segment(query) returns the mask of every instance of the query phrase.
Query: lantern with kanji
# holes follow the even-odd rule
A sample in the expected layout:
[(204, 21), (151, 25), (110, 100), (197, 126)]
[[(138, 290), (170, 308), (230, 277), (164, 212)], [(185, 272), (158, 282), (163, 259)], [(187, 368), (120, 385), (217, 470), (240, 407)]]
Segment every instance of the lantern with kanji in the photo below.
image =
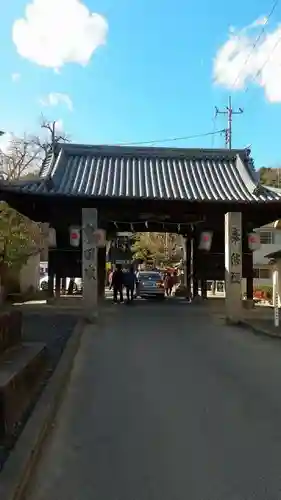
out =
[(197, 247), (201, 250), (210, 251), (210, 250), (212, 243), (213, 232), (211, 231), (205, 231), (200, 234), (199, 246)]
[(72, 247), (76, 247), (76, 248), (80, 246), (80, 236), (81, 238), (80, 232), (80, 228), (76, 226), (71, 226), (69, 229), (70, 240), (70, 244)]
[(254, 251), (260, 249), (261, 245), (260, 238), (260, 234), (255, 232), (252, 232), (248, 234), (248, 246), (251, 251)]
[(55, 248), (57, 247), (56, 236), (56, 230), (54, 228), (50, 227), (49, 226), (48, 233), (48, 246), (51, 248)]

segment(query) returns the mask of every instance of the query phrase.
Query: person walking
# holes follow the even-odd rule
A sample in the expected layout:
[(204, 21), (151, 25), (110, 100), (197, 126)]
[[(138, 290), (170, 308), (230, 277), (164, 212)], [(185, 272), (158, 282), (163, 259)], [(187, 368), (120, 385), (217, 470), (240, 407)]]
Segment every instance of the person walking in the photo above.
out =
[(125, 280), (126, 294), (127, 298), (127, 302), (130, 303), (132, 302), (134, 298), (134, 294), (136, 283), (136, 275), (133, 267), (131, 267), (128, 272), (124, 275)]
[(118, 303), (118, 293), (120, 297), (120, 303), (124, 302), (123, 301), (123, 294), (124, 278), (124, 274), (122, 268), (123, 267), (119, 264), (116, 265), (116, 270), (114, 271), (112, 275), (110, 289), (113, 288), (113, 299), (114, 303)]
[(170, 296), (172, 292), (173, 284), (173, 280), (171, 275), (169, 271), (165, 277), (164, 281), (164, 285), (165, 291), (166, 296)]
[(172, 295), (176, 296), (176, 292), (178, 284), (179, 278), (178, 280), (178, 275), (177, 271), (175, 271), (173, 272), (172, 281), (173, 285), (172, 290)]

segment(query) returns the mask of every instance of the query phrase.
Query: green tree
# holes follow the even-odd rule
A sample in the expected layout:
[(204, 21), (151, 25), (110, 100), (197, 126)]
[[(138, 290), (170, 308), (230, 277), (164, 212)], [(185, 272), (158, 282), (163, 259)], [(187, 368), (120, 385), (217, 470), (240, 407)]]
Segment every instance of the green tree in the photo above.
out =
[(37, 224), (13, 209), (5, 202), (0, 202), (0, 275), (1, 285), (5, 288), (7, 287), (9, 279), (9, 267), (19, 272), (23, 265), (25, 265), (29, 257), (36, 254), (41, 251), (44, 245), (43, 233)]
[(21, 265), (25, 264), (27, 260), (30, 256), (38, 253), (43, 247), (43, 235), (41, 230), (37, 224), (13, 209), (5, 202), (0, 202), (0, 262), (8, 266), (11, 266), (18, 263)]
[[(62, 130), (59, 129), (58, 122), (54, 121), (48, 121), (42, 115), (41, 120), (41, 128), (43, 132), (37, 136), (31, 135), (26, 135), (22, 137), (17, 137), (12, 134), (2, 134), (0, 145), (0, 178), (11, 182), (19, 179), (23, 179), (27, 180), (36, 178), (42, 162), (57, 143), (69, 141), (67, 137)], [(2, 286), (6, 287), (10, 268), (19, 272), (21, 268), (27, 261), (29, 257), (41, 251), (44, 246), (43, 235), (39, 225), (20, 214), (3, 202), (0, 202), (0, 277)]]
[(181, 235), (178, 235), (169, 233), (145, 232), (143, 233), (136, 233), (132, 249), (134, 258), (148, 262), (152, 262), (159, 266), (162, 263), (167, 264), (179, 261), (182, 255)]
[(279, 187), (281, 187), (281, 169), (278, 167), (274, 168), (270, 167), (261, 167), (259, 170), (259, 175), (261, 184), (268, 186)]

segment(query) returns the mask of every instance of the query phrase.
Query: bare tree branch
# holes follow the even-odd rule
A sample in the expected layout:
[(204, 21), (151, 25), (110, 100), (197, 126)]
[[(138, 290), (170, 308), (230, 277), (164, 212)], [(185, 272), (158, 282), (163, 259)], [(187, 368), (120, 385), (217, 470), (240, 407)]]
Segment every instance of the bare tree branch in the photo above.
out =
[(1, 176), (8, 180), (18, 179), (29, 172), (33, 172), (39, 167), (41, 158), (42, 158), (40, 149), (34, 144), (31, 137), (25, 136), (21, 138), (14, 137), (11, 138), (9, 145), (5, 151), (1, 150), (0, 153), (0, 164)]
[(71, 142), (67, 134), (60, 132), (58, 133), (56, 121), (51, 122), (45, 119), (42, 114), (41, 121), (41, 128), (47, 131), (46, 137), (39, 134), (35, 136), (27, 135), (21, 138), (14, 136), (13, 135), (6, 150), (0, 149), (0, 176), (6, 180), (13, 180), (36, 174), (44, 160), (56, 144), (63, 142)]
[(50, 151), (55, 148), (56, 144), (64, 142), (70, 142), (70, 137), (62, 131), (59, 133), (57, 125), (58, 125), (57, 121), (49, 121), (41, 114), (41, 128), (47, 131), (47, 138), (38, 140), (38, 143), (44, 152), (46, 157)]

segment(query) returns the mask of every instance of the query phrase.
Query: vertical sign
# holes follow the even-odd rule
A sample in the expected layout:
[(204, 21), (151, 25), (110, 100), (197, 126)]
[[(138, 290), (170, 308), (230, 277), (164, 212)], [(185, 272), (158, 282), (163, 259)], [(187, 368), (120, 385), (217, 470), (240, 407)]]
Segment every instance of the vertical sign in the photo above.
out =
[(96, 208), (82, 208), (82, 264), (83, 286), (83, 301), (86, 308), (88, 308), (91, 316), (95, 316), (97, 314), (98, 296), (98, 287), (97, 264), (97, 247), (95, 235), (97, 228), (98, 220)]
[(231, 319), (239, 321), (241, 312), (241, 292), (242, 270), (242, 225), (241, 221), (242, 217), (240, 212), (230, 212), (225, 215), (225, 280), (226, 302), (227, 316)]
[(279, 273), (277, 269), (273, 271), (273, 295), (274, 315), (274, 325), (275, 327), (279, 327), (279, 289)]

